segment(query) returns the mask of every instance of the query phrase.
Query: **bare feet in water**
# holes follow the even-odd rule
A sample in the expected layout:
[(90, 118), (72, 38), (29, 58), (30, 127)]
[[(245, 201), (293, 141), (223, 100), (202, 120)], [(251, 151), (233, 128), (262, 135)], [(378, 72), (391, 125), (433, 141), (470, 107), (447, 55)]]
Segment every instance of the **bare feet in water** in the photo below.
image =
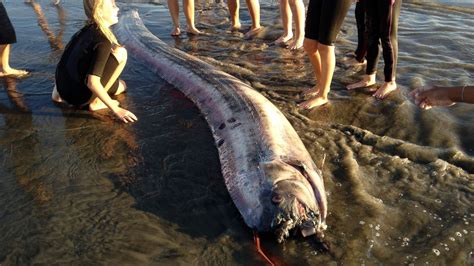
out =
[(384, 83), (373, 95), (374, 97), (379, 99), (383, 99), (391, 93), (391, 92), (396, 90), (397, 89), (397, 85), (395, 81), (391, 81), (389, 82), (384, 82)]
[(318, 90), (317, 85), (316, 85), (312, 87), (304, 90), (302, 92), (302, 96), (304, 97), (316, 95), (319, 93), (319, 88)]
[(329, 102), (327, 96), (321, 95), (318, 93), (312, 98), (310, 98), (310, 99), (299, 104), (298, 105), (299, 108), (308, 110), (313, 108), (316, 107), (321, 106)]
[(283, 35), (278, 38), (278, 39), (274, 41), (274, 44), (278, 45), (286, 43), (292, 39), (293, 38), (293, 34), (286, 34), (288, 35), (283, 34)]
[[(187, 27), (186, 33), (187, 32), (188, 34), (197, 35), (201, 34), (203, 33), (196, 28), (194, 27)], [(171, 33), (171, 36), (179, 36), (181, 33), (181, 29), (178, 27), (175, 27)]]
[(376, 84), (376, 75), (374, 74), (370, 75), (364, 75), (363, 79), (361, 81), (351, 84), (346, 87), (349, 91), (350, 90), (361, 88), (364, 88), (369, 87)]
[(179, 27), (175, 27), (171, 33), (171, 36), (179, 36), (181, 33), (181, 31)]
[(60, 96), (57, 90), (56, 84), (53, 89), (52, 96), (51, 96), (53, 101), (57, 103), (61, 103), (65, 102)]
[(241, 25), (239, 22), (238, 24), (232, 25), (229, 30), (232, 32), (236, 32), (240, 30), (241, 29)]
[(20, 77), (25, 76), (29, 74), (29, 72), (24, 70), (20, 70), (12, 68), (4, 68), (0, 70), (0, 77)]
[(289, 43), (290, 44), (286, 47), (291, 50), (295, 50), (299, 49), (303, 46), (304, 38), (300, 38), (302, 39), (293, 39), (293, 41)]
[(347, 65), (352, 66), (365, 66), (367, 64), (367, 60), (365, 59), (361, 62), (359, 62), (354, 56), (353, 58), (347, 59), (348, 60), (344, 63)]
[(196, 27), (187, 27), (187, 33), (190, 34), (194, 35), (198, 35), (202, 34), (201, 30), (200, 32)]
[(251, 39), (257, 36), (263, 29), (263, 27), (257, 27), (259, 28), (254, 28), (250, 30), (245, 34), (244, 38), (247, 39)]

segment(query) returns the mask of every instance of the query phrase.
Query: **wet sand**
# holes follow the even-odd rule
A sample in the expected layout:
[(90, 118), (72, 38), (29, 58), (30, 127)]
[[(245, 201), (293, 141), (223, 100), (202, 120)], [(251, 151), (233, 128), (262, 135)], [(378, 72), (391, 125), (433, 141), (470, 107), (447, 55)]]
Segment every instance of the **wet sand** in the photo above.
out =
[[(37, 25), (42, 19), (32, 5), (9, 1), (5, 5), (15, 26), (19, 42), (13, 46), (12, 65), (29, 69), (33, 74), (24, 80), (0, 79), (0, 263), (5, 265), (20, 264), (102, 264), (223, 265), (242, 264), (265, 265), (254, 250), (251, 230), (247, 228), (230, 198), (223, 182), (216, 148), (207, 124), (195, 106), (173, 87), (152, 74), (140, 63), (131, 58), (123, 75), (129, 86), (129, 92), (118, 99), (141, 119), (133, 125), (121, 125), (107, 112), (92, 113), (55, 106), (50, 99), (55, 67), (61, 55), (61, 48), (84, 23), (82, 4), (64, 0), (58, 9), (47, 1), (39, 1), (49, 32)], [(456, 85), (472, 83), (474, 70), (472, 9), (432, 4), (405, 3), (400, 16), (398, 82), (400, 89), (382, 102), (363, 91), (348, 92), (345, 85), (359, 78), (362, 72), (341, 63), (344, 56), (355, 48), (356, 30), (352, 8), (337, 42), (338, 63), (328, 105), (309, 111), (299, 111), (295, 105), (302, 100), (298, 92), (314, 84), (309, 63), (303, 51), (293, 52), (271, 44), (282, 32), (277, 2), (262, 2), (262, 23), (268, 27), (254, 40), (243, 40), (243, 32), (230, 33), (225, 5), (212, 3), (198, 7), (196, 25), (210, 35), (172, 37), (168, 10), (161, 4), (138, 3), (121, 6), (123, 11), (131, 7), (138, 8), (146, 24), (152, 32), (172, 46), (190, 53), (249, 83), (281, 109), (296, 129), (317, 164), (326, 157), (323, 169), (329, 204), (326, 238), (331, 247), (331, 252), (324, 252), (314, 240), (296, 236), (279, 246), (270, 235), (263, 235), (263, 247), (272, 259), (289, 265), (344, 264), (401, 264), (468, 265), (473, 263), (474, 107), (464, 104), (424, 111), (418, 109), (407, 95), (414, 86), (425, 84)], [(241, 14), (244, 31), (250, 22), (244, 5)]]

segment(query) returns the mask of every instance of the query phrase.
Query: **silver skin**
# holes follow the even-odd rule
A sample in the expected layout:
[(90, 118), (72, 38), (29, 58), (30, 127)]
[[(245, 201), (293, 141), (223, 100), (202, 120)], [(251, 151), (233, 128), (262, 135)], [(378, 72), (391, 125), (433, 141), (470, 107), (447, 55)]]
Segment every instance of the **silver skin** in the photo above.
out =
[(321, 171), (316, 167), (300, 138), (283, 114), (267, 99), (248, 85), (191, 55), (170, 47), (147, 30), (136, 11), (131, 11), (122, 15), (115, 31), (119, 41), (127, 47), (128, 53), (143, 62), (152, 71), (181, 91), (197, 105), (211, 128), (219, 154), (224, 180), (233, 201), (248, 226), (259, 232), (274, 231), (278, 241), (282, 242), (289, 234), (290, 230), (299, 230), (303, 235), (320, 234), (326, 228), (327, 202)]

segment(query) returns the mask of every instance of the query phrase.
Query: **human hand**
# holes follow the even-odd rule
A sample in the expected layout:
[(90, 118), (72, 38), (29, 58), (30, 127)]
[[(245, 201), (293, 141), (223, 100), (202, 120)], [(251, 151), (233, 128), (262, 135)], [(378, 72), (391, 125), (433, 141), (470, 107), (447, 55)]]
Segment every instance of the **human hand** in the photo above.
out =
[(137, 120), (137, 117), (131, 112), (125, 109), (118, 107), (117, 108), (114, 112), (114, 113), (121, 121), (125, 123), (138, 121)]
[(449, 90), (445, 88), (434, 86), (425, 86), (414, 89), (410, 94), (415, 100), (415, 103), (421, 108), (427, 110), (435, 106), (449, 106), (454, 105), (454, 103), (449, 96)]

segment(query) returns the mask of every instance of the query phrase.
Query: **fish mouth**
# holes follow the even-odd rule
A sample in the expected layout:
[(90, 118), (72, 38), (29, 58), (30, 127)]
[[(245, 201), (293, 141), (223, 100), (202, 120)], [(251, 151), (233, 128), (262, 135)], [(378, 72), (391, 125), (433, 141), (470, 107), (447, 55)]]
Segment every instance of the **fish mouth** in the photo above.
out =
[(301, 162), (288, 157), (283, 160), (273, 160), (262, 165), (266, 175), (272, 176), (276, 177), (271, 192), (271, 202), (273, 205), (271, 223), (271, 229), (276, 235), (277, 241), (281, 243), (289, 236), (291, 231), (300, 231), (303, 236), (307, 236), (315, 234), (322, 238), (322, 231), (325, 230), (326, 202), (324, 186), (322, 179), (319, 175), (312, 167), (308, 168)]
[(319, 213), (314, 211), (302, 202), (295, 197), (291, 197), (293, 198), (288, 202), (277, 206), (277, 212), (272, 222), (272, 227), (276, 236), (277, 241), (281, 243), (288, 237), (293, 229), (298, 229), (304, 237), (312, 235), (318, 233), (322, 227), (321, 222), (319, 218)]

